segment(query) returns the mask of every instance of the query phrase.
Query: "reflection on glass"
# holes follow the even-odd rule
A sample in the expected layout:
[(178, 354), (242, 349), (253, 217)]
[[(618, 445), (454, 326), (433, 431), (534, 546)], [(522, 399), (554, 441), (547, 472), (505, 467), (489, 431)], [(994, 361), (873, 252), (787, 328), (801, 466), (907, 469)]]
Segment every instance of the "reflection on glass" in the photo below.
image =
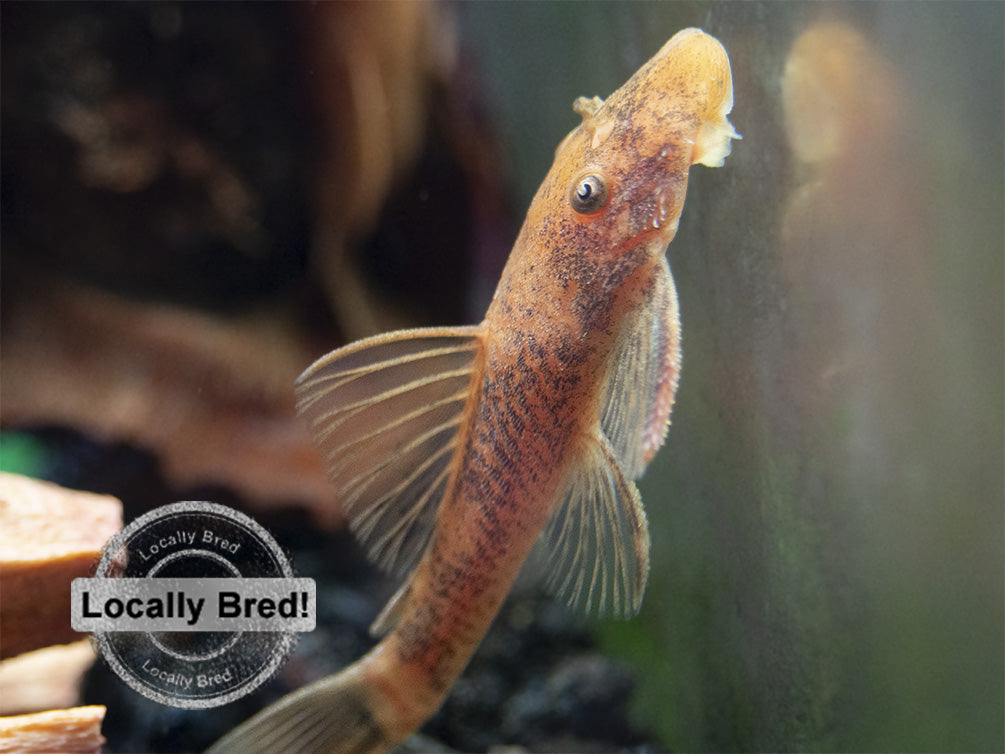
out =
[(912, 404), (929, 386), (924, 383), (932, 347), (934, 306), (930, 290), (930, 261), (923, 181), (906, 152), (904, 134), (908, 132), (902, 88), (892, 67), (855, 28), (838, 21), (812, 25), (794, 41), (783, 71), (782, 94), (787, 139), (796, 164), (796, 180), (782, 215), (781, 264), (798, 333), (797, 354), (799, 367), (788, 372), (800, 379), (796, 387), (814, 417), (822, 420), (840, 409), (847, 423), (849, 448), (857, 469), (889, 463), (889, 432), (898, 431), (914, 412)]

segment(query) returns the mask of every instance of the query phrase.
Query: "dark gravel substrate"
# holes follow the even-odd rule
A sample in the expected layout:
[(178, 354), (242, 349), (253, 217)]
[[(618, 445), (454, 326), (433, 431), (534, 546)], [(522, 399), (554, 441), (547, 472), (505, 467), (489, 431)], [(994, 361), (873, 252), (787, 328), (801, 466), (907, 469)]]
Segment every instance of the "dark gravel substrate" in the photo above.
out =
[[(628, 709), (635, 683), (631, 667), (602, 655), (594, 645), (586, 619), (543, 596), (518, 588), (503, 609), (443, 707), (402, 751), (514, 751), (555, 752), (660, 751), (656, 738), (630, 723)], [(293, 654), (272, 680), (247, 697), (226, 706), (206, 711), (179, 710), (151, 702), (125, 685), (103, 662), (97, 663), (87, 678), (83, 703), (108, 706), (104, 730), (107, 752), (201, 751), (229, 729), (289, 691), (336, 671), (358, 658), (374, 644), (368, 633), (369, 624), (395, 587), (367, 562), (348, 533), (329, 534), (315, 529), (304, 514), (285, 512), (254, 515), (289, 552), (298, 575), (316, 579), (318, 588), (318, 623), (315, 632), (301, 634)], [(126, 521), (144, 511), (129, 502), (138, 498), (159, 503), (182, 499), (207, 499), (241, 508), (240, 501), (219, 490), (195, 490), (178, 497), (161, 488), (150, 463), (132, 467), (152, 483), (145, 495), (136, 495), (142, 480), (127, 473)], [(108, 486), (119, 487), (122, 477)]]

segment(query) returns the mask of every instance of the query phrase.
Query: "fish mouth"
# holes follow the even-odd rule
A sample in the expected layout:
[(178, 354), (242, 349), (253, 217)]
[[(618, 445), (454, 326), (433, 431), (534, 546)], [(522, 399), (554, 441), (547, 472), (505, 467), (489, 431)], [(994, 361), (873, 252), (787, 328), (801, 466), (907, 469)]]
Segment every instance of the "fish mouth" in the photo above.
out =
[[(731, 69), (727, 52), (718, 40), (696, 28), (690, 28), (677, 32), (658, 54), (662, 71), (687, 71), (696, 85), (692, 93), (700, 126), (690, 141), (692, 145), (691, 164), (702, 164), (712, 167), (721, 167), (731, 151), (731, 141), (741, 138), (727, 118), (732, 109), (734, 98)], [(678, 77), (663, 73), (663, 81), (675, 81)]]

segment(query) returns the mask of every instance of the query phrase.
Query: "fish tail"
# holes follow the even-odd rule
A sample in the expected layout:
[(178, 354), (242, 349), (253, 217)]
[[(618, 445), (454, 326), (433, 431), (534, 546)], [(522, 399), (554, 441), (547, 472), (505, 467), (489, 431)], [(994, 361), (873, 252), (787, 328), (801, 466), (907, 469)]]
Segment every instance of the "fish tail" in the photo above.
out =
[(390, 751), (401, 737), (389, 733), (379, 720), (374, 697), (376, 692), (368, 677), (365, 658), (333, 676), (321, 679), (286, 696), (234, 729), (211, 747), (206, 754), (254, 754), (258, 752), (336, 752), (340, 754), (373, 754)]

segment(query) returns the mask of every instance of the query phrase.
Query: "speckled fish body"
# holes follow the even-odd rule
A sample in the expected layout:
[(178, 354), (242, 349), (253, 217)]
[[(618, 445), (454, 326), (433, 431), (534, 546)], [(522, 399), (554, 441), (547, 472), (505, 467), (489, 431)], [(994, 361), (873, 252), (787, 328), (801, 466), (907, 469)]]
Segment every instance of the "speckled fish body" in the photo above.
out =
[(647, 579), (649, 542), (644, 512), (634, 483), (663, 441), (677, 384), (680, 355), (676, 294), (663, 252), (677, 230), (691, 164), (721, 165), (736, 135), (726, 117), (733, 104), (728, 55), (716, 39), (694, 28), (678, 33), (609, 100), (579, 98), (573, 106), (584, 120), (558, 147), (553, 165), (533, 201), (484, 320), (477, 326), (403, 331), (371, 338), (335, 351), (312, 365), (297, 382), (299, 408), (311, 424), (339, 497), (357, 536), (380, 566), (408, 577), (374, 625), (384, 636), (374, 649), (343, 672), (293, 693), (232, 732), (213, 748), (218, 751), (388, 751), (436, 711), (480, 641), (534, 548), (548, 589), (570, 604), (597, 613), (631, 616), (639, 609)]

